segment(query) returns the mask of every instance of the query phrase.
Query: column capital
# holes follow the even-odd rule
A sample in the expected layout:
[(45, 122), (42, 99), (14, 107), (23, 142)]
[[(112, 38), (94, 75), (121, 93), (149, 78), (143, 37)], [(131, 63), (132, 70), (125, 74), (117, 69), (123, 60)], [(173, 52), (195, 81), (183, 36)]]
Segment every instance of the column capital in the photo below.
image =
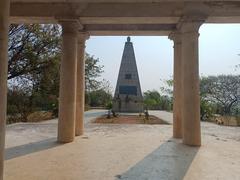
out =
[(85, 48), (85, 44), (86, 40), (88, 40), (90, 36), (88, 32), (84, 31), (79, 31), (78, 34), (78, 46), (81, 48)]
[(77, 33), (78, 31), (83, 29), (83, 25), (80, 23), (79, 19), (75, 18), (58, 18), (58, 22), (62, 25), (63, 29), (64, 32), (67, 33)]
[(177, 26), (177, 27), (181, 33), (192, 33), (197, 32), (197, 34), (200, 27), (205, 21), (207, 17), (208, 16), (202, 15), (183, 15), (185, 16), (181, 17)]
[(173, 42), (178, 44), (181, 43), (181, 32), (176, 30), (177, 31), (172, 31), (169, 35), (168, 37), (169, 39), (175, 41)]
[(90, 36), (89, 32), (85, 31), (79, 31), (78, 34), (78, 42), (84, 41), (88, 40)]

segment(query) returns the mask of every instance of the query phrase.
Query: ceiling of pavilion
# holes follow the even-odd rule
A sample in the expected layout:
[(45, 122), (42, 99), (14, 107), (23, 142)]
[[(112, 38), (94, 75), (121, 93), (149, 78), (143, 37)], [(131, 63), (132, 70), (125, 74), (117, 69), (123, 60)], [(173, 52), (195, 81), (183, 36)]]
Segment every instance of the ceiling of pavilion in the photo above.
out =
[(236, 1), (222, 1), (207, 0), (203, 2), (202, 0), (197, 0), (190, 2), (184, 2), (180, 0), (109, 0), (11, 0), (11, 5), (10, 14), (12, 23), (58, 23), (59, 20), (69, 20), (73, 19), (78, 21), (82, 26), (83, 30), (89, 31), (91, 35), (167, 35), (171, 32), (176, 29), (177, 25), (182, 17), (187, 15), (194, 16), (205, 16), (207, 23), (240, 23), (240, 0)]

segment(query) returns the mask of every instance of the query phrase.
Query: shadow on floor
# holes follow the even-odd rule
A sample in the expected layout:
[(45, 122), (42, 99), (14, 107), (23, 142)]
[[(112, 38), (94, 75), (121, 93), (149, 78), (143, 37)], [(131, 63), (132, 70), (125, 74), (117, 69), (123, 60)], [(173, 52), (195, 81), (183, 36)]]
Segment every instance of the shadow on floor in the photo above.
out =
[(62, 144), (57, 143), (57, 138), (50, 138), (41, 141), (27, 144), (22, 145), (9, 148), (5, 149), (5, 160), (8, 160), (22, 156), (33, 153), (48, 149), (61, 145)]
[(198, 151), (199, 147), (190, 147), (171, 139), (163, 144), (154, 151), (124, 173), (120, 175), (116, 175), (116, 180), (123, 180), (121, 179), (128, 180), (182, 180), (187, 172)]

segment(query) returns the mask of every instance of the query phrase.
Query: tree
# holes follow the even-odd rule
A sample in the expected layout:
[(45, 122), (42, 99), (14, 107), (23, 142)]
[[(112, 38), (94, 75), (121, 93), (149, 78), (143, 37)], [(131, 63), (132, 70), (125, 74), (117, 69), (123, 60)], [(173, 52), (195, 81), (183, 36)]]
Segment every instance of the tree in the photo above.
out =
[[(45, 110), (54, 110), (55, 114), (56, 114), (58, 107), (59, 85), (60, 78), (59, 74), (61, 55), (61, 28), (57, 25), (39, 25), (32, 24), (28, 25), (11, 25), (9, 32), (9, 46), (8, 50), (9, 56), (8, 78), (9, 82), (8, 105), (8, 113), (17, 115), (21, 114), (22, 118), (26, 120), (27, 115), (34, 111)], [(87, 88), (92, 90), (100, 87), (101, 81), (97, 79), (103, 71), (102, 66), (98, 65), (99, 59), (96, 59), (88, 54), (84, 57), (86, 58), (86, 80)]]
[(161, 97), (159, 93), (160, 92), (155, 91), (157, 90), (151, 90), (153, 91), (148, 90), (147, 92), (144, 92), (144, 103), (147, 109), (159, 109), (160, 107), (160, 103)]
[(99, 78), (102, 72), (103, 74), (103, 66), (99, 65), (98, 66), (99, 60), (98, 58), (94, 58), (94, 56), (90, 56), (90, 55), (86, 53), (85, 56), (85, 77), (86, 91), (88, 91), (95, 90), (99, 88), (101, 84), (101, 81), (97, 80), (98, 76)]
[(99, 89), (99, 90), (92, 91), (89, 93), (90, 101), (90, 106), (95, 107), (106, 107), (109, 103), (110, 102), (112, 101), (112, 95), (108, 93), (103, 89)]
[(163, 95), (162, 96), (161, 95), (162, 109), (167, 110), (169, 111), (173, 109), (173, 89), (174, 81), (173, 79), (169, 79), (167, 80), (163, 80), (164, 84), (165, 85), (161, 87), (160, 90)]
[(101, 75), (102, 72), (103, 74), (103, 66), (99, 65), (98, 66), (99, 60), (98, 58), (94, 58), (94, 56), (90, 56), (87, 52), (85, 55), (85, 104), (87, 104), (91, 106), (93, 106), (93, 104), (91, 104), (91, 101), (93, 101), (92, 97), (94, 93), (90, 93), (93, 91), (99, 90), (101, 87), (102, 82), (98, 79)]
[(147, 108), (154, 109), (171, 111), (172, 110), (173, 98), (173, 79), (170, 79), (166, 80), (161, 80), (165, 84), (161, 87), (160, 88), (160, 92), (159, 92), (155, 90), (150, 91), (150, 90), (144, 93), (144, 103)]
[(93, 107), (107, 107), (111, 105), (112, 99), (112, 94), (111, 87), (109, 82), (105, 80), (104, 79), (101, 83), (101, 84), (100, 88), (92, 91), (88, 92), (89, 101), (89, 105)]
[(173, 79), (170, 79), (166, 80), (162, 80), (164, 84), (165, 85), (160, 88), (162, 94), (164, 94), (170, 97), (171, 99), (173, 96), (173, 88), (174, 80)]
[(211, 117), (213, 117), (213, 115), (216, 111), (216, 106), (214, 106), (214, 104), (209, 101), (202, 96), (200, 96), (200, 118), (203, 122), (204, 121), (210, 120)]
[(10, 25), (9, 36), (9, 41), (8, 52), (9, 56), (8, 67), (8, 79), (19, 78), (32, 78), (31, 73), (39, 74), (47, 66), (49, 66), (49, 63), (53, 57), (53, 60), (60, 52), (61, 36), (61, 28), (57, 25), (41, 25), (37, 24), (23, 25), (16, 25), (12, 24), (14, 25)]
[(235, 106), (240, 109), (240, 93), (239, 95), (240, 89), (240, 75), (220, 75), (218, 76), (214, 76), (202, 77), (201, 82), (200, 88), (201, 92), (201, 95), (204, 99), (216, 104), (221, 107), (220, 108), (220, 113), (224, 115), (228, 115), (232, 113), (233, 107)]
[(146, 107), (146, 108), (150, 109), (161, 110), (165, 110), (170, 111), (172, 107), (172, 101), (171, 97), (170, 97), (166, 95), (160, 95), (160, 93), (158, 91), (154, 90), (150, 91), (149, 89), (147, 92), (144, 92), (144, 103)]
[(16, 86), (11, 89), (8, 90), (8, 102), (7, 107), (8, 119), (7, 123), (12, 123), (16, 122), (23, 121), (23, 122), (27, 120), (27, 117), (31, 111), (29, 107), (30, 105), (29, 101), (30, 93), (31, 90), (25, 85), (21, 85), (23, 86)]
[(35, 111), (52, 109), (53, 101), (56, 105), (58, 94), (59, 78), (59, 68), (61, 52), (60, 50), (61, 40), (61, 28), (57, 25), (41, 25), (37, 24), (19, 25), (11, 24), (9, 31), (9, 39), (8, 52), (9, 56), (8, 67), (8, 78), (9, 82), (8, 89), (9, 87), (8, 96), (8, 112), (9, 114), (18, 116), (21, 121), (26, 121), (28, 115)]

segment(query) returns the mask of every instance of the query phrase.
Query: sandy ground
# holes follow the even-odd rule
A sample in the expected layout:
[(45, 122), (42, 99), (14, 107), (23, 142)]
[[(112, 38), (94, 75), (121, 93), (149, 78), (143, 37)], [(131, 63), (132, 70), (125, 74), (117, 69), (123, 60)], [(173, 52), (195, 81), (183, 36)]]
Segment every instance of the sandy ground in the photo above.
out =
[[(5, 179), (8, 180), (110, 180), (162, 180), (240, 180), (240, 127), (230, 127), (220, 126), (209, 123), (202, 123), (202, 139), (203, 145), (199, 148), (186, 146), (181, 143), (181, 140), (172, 139), (172, 125), (109, 125), (93, 124), (89, 123), (94, 117), (99, 116), (102, 112), (91, 111), (85, 116), (86, 126), (86, 131), (85, 135), (81, 137), (77, 137), (73, 143), (63, 144), (56, 143), (57, 120), (34, 124), (20, 124), (12, 125), (7, 127), (5, 173)], [(160, 112), (154, 112), (161, 118), (171, 121), (172, 113)]]

